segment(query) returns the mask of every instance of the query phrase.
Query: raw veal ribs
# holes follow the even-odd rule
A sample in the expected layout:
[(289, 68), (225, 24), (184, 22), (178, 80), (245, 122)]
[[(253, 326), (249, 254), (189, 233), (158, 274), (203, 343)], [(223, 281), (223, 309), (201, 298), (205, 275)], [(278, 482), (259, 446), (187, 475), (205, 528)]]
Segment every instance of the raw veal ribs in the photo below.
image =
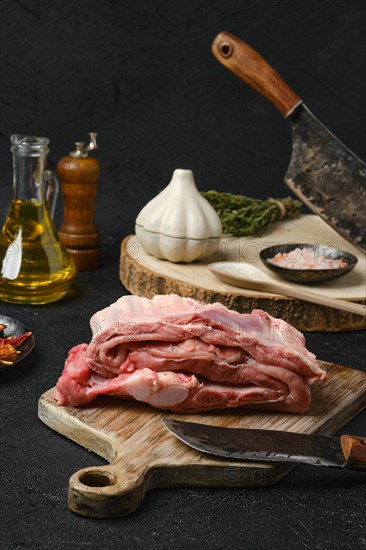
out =
[(245, 406), (263, 409), (303, 414), (311, 403), (310, 383), (326, 378), (326, 373), (319, 366), (314, 355), (305, 348), (304, 335), (282, 320), (274, 318), (259, 309), (249, 314), (239, 314), (218, 303), (210, 305), (174, 295), (158, 295), (151, 299), (134, 296), (125, 296), (92, 317), (90, 323), (93, 335), (90, 345), (80, 344), (70, 350), (63, 372), (57, 383), (54, 397), (59, 405), (69, 404), (78, 405), (88, 403), (100, 394), (124, 398), (133, 398), (159, 408), (185, 413)]

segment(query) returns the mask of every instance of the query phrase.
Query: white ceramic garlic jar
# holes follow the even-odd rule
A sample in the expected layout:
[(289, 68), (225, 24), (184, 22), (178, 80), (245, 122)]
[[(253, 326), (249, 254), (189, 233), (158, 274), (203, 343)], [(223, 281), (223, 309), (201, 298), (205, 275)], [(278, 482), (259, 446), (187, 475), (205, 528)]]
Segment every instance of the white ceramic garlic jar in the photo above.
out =
[(199, 192), (196, 187), (192, 171), (190, 170), (176, 169), (168, 186), (149, 202), (145, 206), (137, 216), (135, 230), (138, 240), (145, 250), (155, 257), (173, 262), (189, 262), (204, 259), (216, 251), (222, 235), (222, 226), (218, 215), (208, 202)]

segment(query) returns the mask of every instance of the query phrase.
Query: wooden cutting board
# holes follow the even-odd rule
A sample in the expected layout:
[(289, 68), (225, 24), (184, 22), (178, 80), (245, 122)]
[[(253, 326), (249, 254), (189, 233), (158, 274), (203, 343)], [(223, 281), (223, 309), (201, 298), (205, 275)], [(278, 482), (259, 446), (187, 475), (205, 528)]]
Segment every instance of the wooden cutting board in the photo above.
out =
[(366, 260), (365, 255), (345, 240), (321, 219), (315, 215), (303, 215), (295, 219), (284, 220), (274, 225), (270, 233), (262, 237), (231, 238), (226, 236), (207, 260), (189, 264), (173, 263), (155, 258), (144, 251), (133, 234), (122, 241), (120, 261), (120, 278), (123, 284), (131, 293), (150, 298), (157, 294), (175, 293), (181, 296), (189, 296), (207, 303), (218, 301), (230, 308), (246, 314), (256, 308), (265, 310), (275, 317), (282, 318), (302, 331), (322, 331), (333, 332), (362, 329), (366, 328), (366, 318), (320, 305), (269, 293), (239, 288), (219, 281), (208, 269), (208, 264), (214, 261), (246, 261), (261, 266), (259, 255), (260, 250), (271, 245), (291, 242), (328, 244), (353, 253), (358, 259), (358, 263), (352, 272), (341, 278), (328, 282), (311, 286), (311, 290), (328, 296), (366, 304)]
[[(69, 482), (69, 507), (75, 512), (85, 516), (102, 518), (126, 515), (135, 510), (150, 489), (168, 487), (246, 487), (272, 485), (293, 468), (293, 464), (233, 461), (208, 455), (190, 448), (170, 434), (161, 423), (163, 418), (174, 418), (220, 426), (282, 430), (296, 432), (332, 435), (366, 406), (366, 373), (328, 363), (320, 363), (328, 371), (329, 377), (326, 382), (317, 382), (312, 386), (313, 402), (308, 414), (298, 415), (251, 411), (247, 409), (206, 413), (191, 415), (176, 414), (157, 410), (144, 404), (105, 397), (97, 399), (87, 406), (77, 407), (68, 406), (58, 407), (52, 399), (53, 388), (42, 395), (39, 401), (39, 418), (51, 428), (106, 459), (110, 465), (85, 468), (72, 475)], [(339, 474), (347, 476), (346, 472)]]

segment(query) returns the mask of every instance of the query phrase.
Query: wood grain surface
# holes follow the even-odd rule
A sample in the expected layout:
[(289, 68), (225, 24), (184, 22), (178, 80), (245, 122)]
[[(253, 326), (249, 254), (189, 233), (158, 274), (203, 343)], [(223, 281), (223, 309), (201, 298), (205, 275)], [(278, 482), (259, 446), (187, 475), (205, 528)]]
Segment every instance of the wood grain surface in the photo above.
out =
[(263, 57), (250, 46), (235, 36), (227, 32), (221, 32), (214, 40), (212, 46), (212, 52), (216, 59), (269, 101), (286, 117), (301, 103), (301, 98), (294, 92), (277, 72), (267, 63)]
[(106, 397), (97, 399), (89, 405), (80, 407), (65, 406), (58, 407), (52, 397), (53, 388), (42, 395), (39, 401), (39, 418), (52, 429), (105, 458), (110, 465), (85, 468), (72, 475), (69, 482), (69, 507), (76, 513), (91, 517), (109, 517), (125, 515), (135, 510), (150, 489), (166, 487), (239, 487), (262, 486), (274, 484), (293, 468), (294, 464), (233, 461), (204, 454), (185, 445), (166, 430), (162, 423), (163, 418), (173, 418), (219, 426), (262, 429), (274, 429), (296, 432), (332, 435), (366, 406), (366, 373), (329, 363), (319, 362), (329, 373), (328, 381), (315, 383), (312, 388), (313, 402), (308, 412), (303, 415), (263, 412), (246, 409), (184, 415), (156, 410), (145, 404)]
[(99, 231), (96, 225), (94, 214), (94, 207), (97, 191), (97, 186), (101, 171), (99, 162), (95, 157), (81, 158), (75, 158), (69, 156), (61, 158), (57, 165), (57, 170), (61, 183), (61, 189), (64, 203), (63, 218), (59, 232), (60, 238), (67, 248), (74, 261), (78, 271), (97, 269), (101, 264), (100, 238)]
[(134, 294), (151, 298), (156, 294), (164, 294), (175, 293), (181, 296), (189, 296), (208, 303), (217, 301), (244, 314), (256, 308), (263, 309), (272, 315), (283, 319), (303, 331), (315, 331), (334, 332), (362, 329), (366, 328), (366, 318), (361, 316), (300, 300), (278, 295), (236, 287), (219, 281), (208, 269), (208, 264), (215, 261), (246, 261), (262, 267), (259, 257), (260, 250), (271, 245), (291, 242), (328, 244), (350, 252), (358, 258), (358, 263), (352, 272), (341, 278), (309, 287), (315, 292), (321, 293), (327, 296), (366, 304), (366, 262), (363, 254), (344, 239), (319, 217), (315, 215), (301, 215), (299, 218), (281, 221), (274, 225), (270, 233), (262, 237), (224, 238), (215, 249), (209, 249), (206, 260), (189, 264), (173, 263), (155, 258), (144, 251), (134, 235), (127, 237), (122, 241), (120, 261), (120, 278), (125, 287)]

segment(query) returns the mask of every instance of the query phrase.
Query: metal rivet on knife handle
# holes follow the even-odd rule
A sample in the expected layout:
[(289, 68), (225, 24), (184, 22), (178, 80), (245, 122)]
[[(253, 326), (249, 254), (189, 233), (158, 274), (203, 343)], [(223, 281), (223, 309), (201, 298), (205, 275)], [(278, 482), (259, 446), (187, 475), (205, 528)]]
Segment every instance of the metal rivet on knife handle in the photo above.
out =
[(231, 34), (226, 32), (221, 32), (214, 40), (212, 46), (212, 52), (216, 59), (233, 72), (255, 90), (268, 100), (286, 117), (290, 115), (302, 101), (300, 97), (291, 89), (277, 72), (250, 46)]
[(365, 437), (359, 437), (347, 435), (341, 435), (341, 444), (344, 455), (347, 462), (346, 467), (350, 469), (361, 470), (366, 470), (366, 441)]
[(218, 49), (222, 57), (226, 59), (230, 57), (231, 56), (233, 52), (233, 48), (231, 43), (229, 42), (224, 41), (219, 44)]

